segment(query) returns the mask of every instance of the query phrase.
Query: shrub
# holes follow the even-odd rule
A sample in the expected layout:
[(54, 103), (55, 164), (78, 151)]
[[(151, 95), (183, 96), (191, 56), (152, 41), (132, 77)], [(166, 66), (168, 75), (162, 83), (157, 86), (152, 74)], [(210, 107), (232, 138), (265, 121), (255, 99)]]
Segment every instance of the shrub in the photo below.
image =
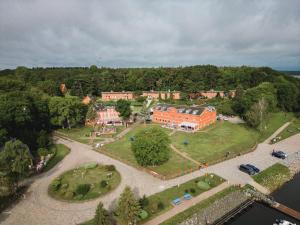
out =
[(70, 191), (68, 191), (65, 193), (65, 197), (68, 199), (72, 199), (74, 195), (74, 193)]
[(203, 190), (206, 190), (210, 189), (210, 185), (208, 183), (201, 181), (200, 180), (197, 184), (198, 187)]
[(193, 194), (197, 191), (193, 188), (190, 188), (190, 192)]
[(52, 182), (51, 187), (53, 191), (58, 191), (60, 189), (61, 185), (61, 181), (58, 179), (56, 179)]
[(147, 197), (144, 195), (143, 197), (139, 199), (139, 203), (142, 209), (143, 208), (144, 208), (148, 206), (149, 205), (149, 201)]
[(102, 180), (100, 183), (100, 187), (103, 188), (105, 188), (108, 184), (106, 180)]
[(81, 200), (83, 197), (83, 195), (81, 194), (77, 195), (72, 199), (77, 200)]
[(44, 148), (39, 148), (38, 150), (38, 154), (40, 157), (43, 156), (47, 156), (49, 153), (48, 149)]
[(190, 191), (187, 189), (185, 189), (184, 193), (188, 193)]
[(67, 189), (69, 185), (68, 183), (65, 183), (61, 185), (62, 190), (63, 189)]
[(147, 211), (143, 210), (141, 210), (139, 214), (139, 217), (143, 220), (147, 218), (148, 216), (148, 215)]
[(158, 201), (157, 208), (159, 210), (163, 210), (165, 208), (164, 203), (160, 201), (159, 203)]
[(90, 188), (90, 184), (81, 184), (77, 185), (75, 193), (77, 194), (75, 195), (83, 195), (83, 196), (89, 192)]
[(116, 169), (114, 165), (106, 165), (106, 169), (109, 171), (116, 171)]
[(87, 163), (79, 167), (80, 168), (89, 169), (93, 169), (97, 167), (99, 165), (95, 162), (90, 162), (92, 163)]

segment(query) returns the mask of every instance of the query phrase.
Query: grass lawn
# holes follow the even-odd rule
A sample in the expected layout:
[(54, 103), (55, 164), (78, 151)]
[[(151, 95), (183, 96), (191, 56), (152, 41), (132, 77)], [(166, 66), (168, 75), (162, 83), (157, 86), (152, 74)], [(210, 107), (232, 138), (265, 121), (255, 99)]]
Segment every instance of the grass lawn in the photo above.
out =
[[(289, 121), (293, 118), (293, 114), (280, 112), (278, 113), (272, 113), (269, 118), (267, 128), (264, 132), (260, 132), (254, 129), (248, 127), (244, 124), (233, 124), (225, 121), (219, 122), (199, 132), (192, 134), (184, 132), (176, 132), (171, 138), (173, 144), (177, 149), (186, 153), (194, 159), (202, 163), (212, 164), (226, 159), (226, 153), (230, 151), (229, 158), (247, 152), (256, 144), (264, 140), (270, 136), (285, 123)], [(186, 140), (189, 144), (184, 144)]]
[(115, 170), (113, 166), (105, 166), (99, 165), (95, 163), (89, 163), (81, 166), (72, 170), (66, 172), (61, 175), (53, 180), (49, 186), (48, 192), (51, 196), (57, 199), (71, 201), (81, 201), (96, 198), (103, 195), (116, 188), (119, 184), (121, 180), (120, 174)]
[(253, 179), (258, 183), (267, 188), (271, 191), (273, 191), (280, 187), (281, 186), (291, 178), (291, 175), (289, 170), (288, 167), (278, 163), (277, 163), (263, 171), (258, 174), (253, 176)]
[(92, 127), (88, 126), (81, 126), (83, 127), (79, 127), (70, 129), (59, 129), (58, 132), (69, 138), (82, 143), (87, 144), (89, 143), (90, 139), (90, 133), (93, 129)]
[(190, 217), (194, 214), (199, 212), (204, 209), (208, 207), (212, 204), (218, 200), (223, 198), (229, 194), (231, 193), (240, 190), (236, 187), (233, 187), (233, 186), (219, 192), (216, 194), (200, 202), (184, 211), (171, 218), (160, 224), (161, 225), (175, 225), (180, 223), (184, 221)]
[[(90, 144), (90, 134), (93, 130), (94, 129), (90, 126), (83, 126), (81, 127), (69, 129), (59, 129), (58, 132), (64, 136), (79, 142), (86, 144)], [(94, 142), (104, 141), (104, 138), (113, 137), (115, 136), (125, 129), (125, 126), (117, 126), (116, 129), (116, 133), (112, 134), (103, 135), (99, 137), (94, 138)]]
[(291, 122), (291, 124), (279, 134), (277, 136), (282, 138), (279, 140), (282, 140), (294, 135), (300, 133), (300, 119), (298, 119), (294, 118)]
[[(224, 179), (216, 175), (212, 174), (208, 174), (208, 175), (193, 179), (184, 183), (179, 186), (175, 186), (167, 189), (163, 191), (150, 196), (146, 197), (148, 204), (141, 205), (142, 209), (146, 211), (149, 217), (139, 222), (143, 223), (171, 209), (173, 206), (171, 203), (171, 201), (177, 198), (182, 198), (185, 193), (190, 193), (194, 197), (219, 185), (225, 181)], [(80, 225), (93, 225), (93, 219), (88, 221)], [(231, 187), (228, 191), (224, 192), (224, 195), (229, 193), (234, 190)]]
[[(230, 123), (225, 121), (223, 122), (219, 122), (199, 132), (193, 134), (179, 131), (172, 135), (171, 138), (173, 145), (179, 150), (186, 153), (191, 157), (196, 160), (202, 163), (206, 163), (210, 164), (226, 159), (225, 156), (226, 152), (230, 152), (231, 157), (236, 155), (247, 151), (254, 146), (259, 135), (258, 132), (253, 129), (248, 128), (244, 125), (239, 125)], [(184, 144), (186, 140), (189, 144)]]
[(54, 152), (54, 155), (48, 163), (43, 169), (43, 172), (45, 172), (49, 170), (55, 166), (58, 163), (68, 154), (69, 154), (70, 150), (69, 148), (62, 144), (54, 144), (56, 145), (52, 145), (50, 148), (51, 151)]
[[(130, 138), (134, 136), (138, 132), (144, 129), (155, 126), (155, 127), (159, 127), (169, 134), (172, 130), (161, 128), (161, 126), (157, 124), (141, 124), (129, 132), (121, 139), (107, 145), (106, 145), (98, 151), (106, 153), (112, 156), (133, 166), (139, 167), (133, 154), (131, 148), (131, 143)], [(188, 160), (183, 158), (171, 150), (171, 157), (167, 162), (160, 166), (154, 167), (148, 167), (148, 169), (167, 177), (171, 177), (177, 174), (179, 175), (183, 170), (190, 170), (198, 168), (196, 164)]]
[(182, 198), (185, 193), (189, 193), (194, 197), (217, 186), (225, 181), (224, 179), (216, 175), (212, 174), (208, 174), (208, 175), (193, 179), (189, 181), (178, 186), (173, 187), (148, 197), (148, 204), (142, 208), (149, 214), (147, 218), (144, 222), (157, 216), (167, 211), (173, 207), (171, 201), (177, 198)]
[(293, 118), (293, 114), (291, 113), (280, 112), (276, 113), (271, 113), (269, 117), (269, 119), (267, 123), (267, 129), (261, 133), (259, 140), (260, 143), (269, 137), (278, 129), (287, 122), (291, 121)]

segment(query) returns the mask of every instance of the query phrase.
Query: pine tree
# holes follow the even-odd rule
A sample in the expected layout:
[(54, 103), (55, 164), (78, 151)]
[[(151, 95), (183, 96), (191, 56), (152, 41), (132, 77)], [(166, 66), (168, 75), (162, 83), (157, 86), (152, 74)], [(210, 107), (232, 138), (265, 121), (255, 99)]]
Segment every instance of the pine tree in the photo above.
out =
[(134, 194), (130, 188), (130, 187), (127, 186), (124, 190), (120, 197), (117, 208), (118, 221), (122, 224), (125, 225), (132, 224), (136, 224), (140, 210), (140, 206), (137, 200), (135, 199)]
[(109, 216), (107, 210), (104, 209), (103, 206), (102, 202), (100, 202), (97, 207), (95, 214), (94, 220), (93, 221), (93, 225), (108, 225), (110, 224), (109, 220)]

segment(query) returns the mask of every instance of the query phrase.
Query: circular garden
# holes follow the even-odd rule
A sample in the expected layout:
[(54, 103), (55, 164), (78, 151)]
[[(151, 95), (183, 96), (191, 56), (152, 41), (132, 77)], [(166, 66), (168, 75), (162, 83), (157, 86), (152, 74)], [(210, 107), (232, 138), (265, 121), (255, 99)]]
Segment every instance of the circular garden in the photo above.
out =
[(93, 199), (102, 196), (106, 194), (117, 187), (121, 181), (121, 177), (120, 175), (113, 165), (101, 165), (94, 163), (88, 163), (81, 166), (72, 170), (66, 172), (61, 175), (53, 180), (49, 186), (48, 193), (53, 197), (60, 200), (73, 201), (81, 201)]

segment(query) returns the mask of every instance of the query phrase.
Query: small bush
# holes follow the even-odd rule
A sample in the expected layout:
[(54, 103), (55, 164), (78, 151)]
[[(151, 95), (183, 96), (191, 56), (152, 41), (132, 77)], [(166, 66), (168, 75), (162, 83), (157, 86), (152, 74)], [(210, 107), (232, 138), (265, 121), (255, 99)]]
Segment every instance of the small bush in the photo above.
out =
[(148, 215), (147, 211), (143, 210), (141, 210), (140, 214), (139, 212), (139, 217), (143, 220), (147, 218), (148, 216)]
[(61, 185), (62, 190), (63, 189), (67, 189), (69, 185), (68, 183), (65, 183)]
[(38, 150), (38, 154), (40, 157), (45, 156), (47, 156), (49, 153), (48, 149), (44, 148), (39, 148)]
[(107, 165), (106, 168), (108, 171), (116, 171), (116, 169), (114, 165)]
[(193, 188), (190, 188), (190, 192), (193, 194), (197, 191)]
[(149, 201), (147, 197), (144, 195), (143, 197), (139, 199), (139, 203), (142, 209), (143, 208), (144, 208), (148, 206), (149, 205)]
[(188, 193), (190, 191), (187, 189), (185, 189), (184, 193)]
[(80, 194), (78, 195), (77, 195), (72, 199), (77, 200), (81, 200), (83, 197), (84, 196)]
[(53, 181), (51, 185), (52, 190), (54, 191), (58, 191), (60, 189), (61, 185), (61, 181), (57, 179)]
[(65, 197), (68, 199), (72, 199), (74, 195), (74, 193), (70, 191), (68, 191), (65, 193)]
[(77, 194), (75, 195), (83, 195), (83, 196), (89, 192), (90, 188), (90, 184), (81, 184), (77, 185), (75, 193)]
[(90, 162), (92, 163), (87, 163), (79, 167), (80, 168), (89, 169), (93, 169), (97, 167), (99, 165), (95, 162)]
[(159, 201), (161, 202), (158, 202), (157, 207), (158, 210), (163, 210), (165, 207), (163, 203), (164, 202)]
[(106, 180), (102, 180), (100, 183), (100, 187), (103, 188), (105, 188), (108, 184)]

